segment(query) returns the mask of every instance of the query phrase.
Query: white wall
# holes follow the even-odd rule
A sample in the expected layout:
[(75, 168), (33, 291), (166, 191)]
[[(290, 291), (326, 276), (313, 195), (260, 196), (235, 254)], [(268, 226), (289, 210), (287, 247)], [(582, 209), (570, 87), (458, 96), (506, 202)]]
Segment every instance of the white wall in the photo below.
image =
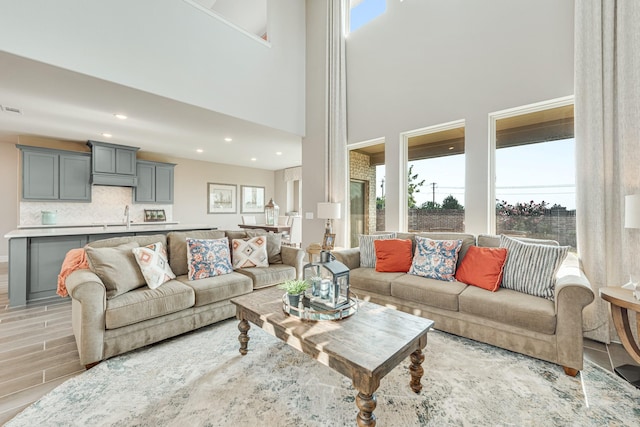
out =
[[(399, 169), (399, 133), (460, 119), (466, 120), (466, 231), (473, 233), (486, 232), (494, 204), (489, 198), (488, 176), (490, 152), (488, 144), (488, 114), (495, 111), (573, 94), (573, 0), (491, 0), (479, 1), (457, 0), (415, 0), (403, 2), (388, 0), (386, 13), (349, 35), (347, 42), (348, 132), (349, 143), (383, 137), (386, 141), (386, 229), (397, 229), (400, 222), (398, 205)], [(306, 169), (308, 157), (304, 153), (306, 144), (303, 148), (303, 160)]]
[(268, 27), (270, 44), (263, 43), (242, 33), (189, 4), (178, 0), (121, 0), (99, 1), (70, 0), (17, 2), (13, 0), (0, 0), (0, 50), (89, 75), (300, 135), (304, 133), (304, 2), (297, 0), (270, 1), (268, 8)]
[[(322, 242), (324, 231), (324, 220), (316, 219), (316, 212), (317, 203), (326, 201), (325, 183), (326, 177), (326, 141), (327, 135), (326, 120), (326, 49), (327, 31), (326, 0), (306, 0), (306, 17), (307, 21), (306, 42), (306, 131), (302, 146), (302, 210), (301, 214), (303, 218), (302, 243), (303, 249), (313, 242)], [(311, 213), (314, 219), (310, 220), (305, 218), (305, 213)]]

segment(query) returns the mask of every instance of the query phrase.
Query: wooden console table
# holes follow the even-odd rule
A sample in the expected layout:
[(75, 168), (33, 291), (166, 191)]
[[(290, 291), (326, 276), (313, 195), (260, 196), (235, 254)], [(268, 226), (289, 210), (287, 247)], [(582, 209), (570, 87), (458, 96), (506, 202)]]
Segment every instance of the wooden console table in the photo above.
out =
[[(632, 291), (618, 287), (606, 287), (600, 289), (600, 297), (605, 300), (611, 303), (611, 310), (615, 328), (625, 349), (633, 359), (635, 361), (640, 364), (640, 348), (636, 342), (633, 335), (630, 323), (628, 310), (636, 312), (636, 328), (640, 337), (640, 301), (633, 296)], [(640, 366), (630, 365), (626, 364), (615, 368), (616, 373), (640, 389)]]

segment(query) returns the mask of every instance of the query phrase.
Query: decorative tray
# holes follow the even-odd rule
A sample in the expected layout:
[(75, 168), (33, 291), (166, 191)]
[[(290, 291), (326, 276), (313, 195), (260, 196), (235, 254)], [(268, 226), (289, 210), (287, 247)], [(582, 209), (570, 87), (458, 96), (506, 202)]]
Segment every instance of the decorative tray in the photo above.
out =
[(327, 309), (321, 310), (316, 307), (311, 306), (310, 301), (307, 297), (301, 299), (300, 305), (296, 307), (290, 305), (288, 299), (286, 292), (282, 297), (283, 307), (283, 311), (287, 314), (305, 320), (313, 321), (328, 320), (341, 320), (349, 317), (356, 313), (358, 309), (358, 302), (357, 298), (353, 292), (348, 302), (341, 306), (335, 309)]

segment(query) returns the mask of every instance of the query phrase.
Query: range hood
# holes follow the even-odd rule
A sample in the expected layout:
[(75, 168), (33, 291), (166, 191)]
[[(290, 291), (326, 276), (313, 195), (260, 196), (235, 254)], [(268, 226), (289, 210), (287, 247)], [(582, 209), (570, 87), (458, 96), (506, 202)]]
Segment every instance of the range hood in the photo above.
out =
[(92, 149), (92, 155), (91, 184), (98, 185), (128, 187), (137, 187), (136, 164), (136, 154), (139, 148), (89, 140), (87, 144)]

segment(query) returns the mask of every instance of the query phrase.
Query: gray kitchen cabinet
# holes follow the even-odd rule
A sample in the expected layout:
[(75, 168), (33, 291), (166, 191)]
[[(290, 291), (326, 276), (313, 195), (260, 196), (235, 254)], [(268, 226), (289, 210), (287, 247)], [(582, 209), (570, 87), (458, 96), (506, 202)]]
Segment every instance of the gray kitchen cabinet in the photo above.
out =
[(119, 145), (90, 140), (86, 143), (92, 148), (91, 180), (94, 184), (103, 185), (126, 186), (134, 186), (137, 184), (136, 173), (136, 154), (139, 148)]
[(90, 168), (90, 154), (84, 153), (16, 145), (22, 152), (22, 200), (46, 200), (79, 201), (86, 202), (91, 201)]
[(138, 185), (134, 188), (134, 203), (152, 203), (173, 204), (174, 174), (174, 170), (175, 164), (145, 161), (137, 161), (137, 168)]
[(91, 201), (91, 187), (90, 183), (91, 161), (91, 156), (88, 154), (59, 154), (59, 196), (60, 200), (73, 201)]
[(54, 151), (46, 151), (22, 149), (22, 198), (26, 200), (59, 200), (59, 154)]
[(87, 235), (78, 235), (76, 236), (64, 236), (31, 238), (28, 245), (29, 259), (29, 277), (26, 294), (27, 301), (32, 301), (57, 295), (56, 294), (57, 284), (57, 277), (60, 272), (61, 266), (67, 252), (72, 249), (83, 247), (87, 242)]

